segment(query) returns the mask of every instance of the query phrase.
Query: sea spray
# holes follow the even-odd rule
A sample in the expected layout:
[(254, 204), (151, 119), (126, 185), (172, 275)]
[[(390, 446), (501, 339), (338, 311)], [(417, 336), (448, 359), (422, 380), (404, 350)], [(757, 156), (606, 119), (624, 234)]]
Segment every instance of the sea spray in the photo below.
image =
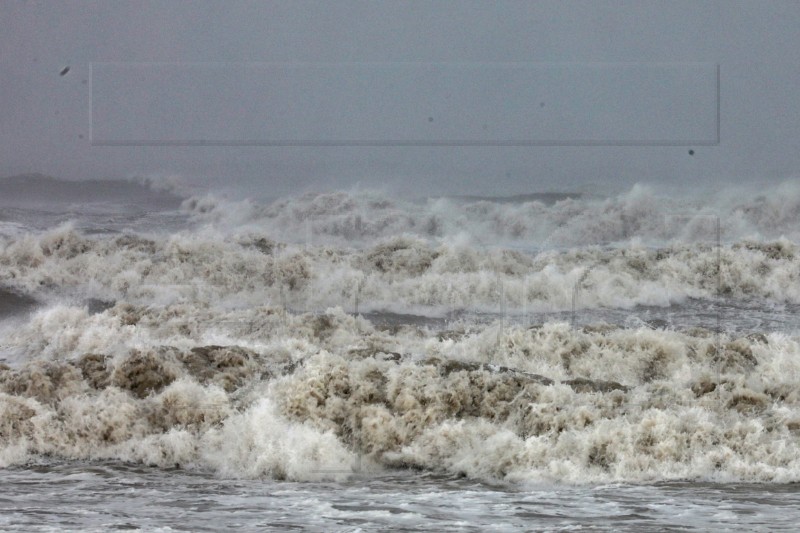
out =
[[(323, 315), (289, 315), (289, 328), (276, 328), (267, 309), (257, 312), (263, 322), (246, 347), (195, 344), (225, 328), (210, 317), (196, 321), (195, 338), (176, 348), (163, 343), (181, 339), (179, 322), (140, 342), (149, 348), (125, 349), (110, 335), (98, 354), (81, 353), (80, 344), (0, 371), (2, 455), (5, 465), (21, 463), (41, 454), (74, 459), (105, 458), (213, 470), (225, 476), (307, 479), (330, 472), (340, 475), (353, 467), (355, 455), (363, 455), (374, 468), (412, 467), (466, 475), (477, 479), (552, 480), (573, 482), (644, 481), (675, 479), (794, 481), (800, 479), (800, 398), (796, 388), (800, 343), (781, 334), (715, 337), (709, 333), (611, 327), (578, 328), (556, 323), (535, 327), (508, 326), (497, 346), (496, 323), (474, 327), (460, 335), (446, 335), (423, 328), (402, 328), (393, 334), (334, 309)], [(138, 325), (160, 311), (141, 309)], [(105, 327), (123, 327), (111, 319)], [(100, 315), (119, 313), (111, 308)]]

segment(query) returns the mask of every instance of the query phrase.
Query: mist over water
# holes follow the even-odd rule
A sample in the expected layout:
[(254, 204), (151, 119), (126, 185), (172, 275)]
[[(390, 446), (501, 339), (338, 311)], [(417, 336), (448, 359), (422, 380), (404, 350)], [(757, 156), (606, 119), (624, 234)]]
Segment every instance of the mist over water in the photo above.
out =
[[(539, 519), (545, 528), (586, 523), (567, 502), (586, 497), (600, 527), (668, 524), (670, 519), (656, 508), (668, 492), (693, 526), (724, 527), (743, 524), (691, 496), (706, 490), (745, 500), (777, 486), (749, 524), (759, 528), (795, 502), (790, 483), (800, 482), (800, 374), (798, 225), (800, 186), (791, 181), (773, 189), (688, 198), (668, 197), (643, 184), (609, 198), (566, 191), (499, 198), (463, 196), (405, 199), (375, 191), (331, 191), (271, 200), (239, 199), (150, 182), (65, 182), (39, 176), (0, 181), (0, 435), (2, 477), (22, 497), (29, 498), (19, 480), (35, 463), (42, 486), (65, 479), (114, 496), (105, 479), (149, 479), (147, 487), (196, 482), (215, 500), (220, 483), (248, 506), (252, 479), (287, 495), (286, 506), (301, 498), (317, 498), (325, 524), (421, 527), (430, 520), (452, 530), (477, 520), (489, 501), (498, 517), (520, 525)], [(472, 518), (464, 522), (423, 501), (392, 508), (397, 494), (432, 493), (454, 505), (475, 498)], [(97, 529), (118, 519), (102, 513), (74, 524)], [(528, 490), (550, 494), (546, 507), (532, 510)], [(639, 490), (637, 511), (613, 513)], [(325, 507), (337, 487), (345, 487), (340, 503)], [(374, 489), (370, 505), (363, 504), (362, 485)], [(530, 511), (506, 514), (509, 503)], [(8, 526), (27, 523), (22, 512)]]

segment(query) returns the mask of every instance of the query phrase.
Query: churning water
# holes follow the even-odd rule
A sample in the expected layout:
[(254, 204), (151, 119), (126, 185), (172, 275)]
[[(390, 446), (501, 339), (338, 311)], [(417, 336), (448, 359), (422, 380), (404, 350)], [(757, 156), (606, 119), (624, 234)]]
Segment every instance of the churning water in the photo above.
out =
[[(186, 198), (125, 186), (46, 183), (34, 184), (70, 191), (69, 202), (31, 202), (20, 181), (5, 185), (26, 202), (0, 208), (0, 473), (4, 489), (0, 527), (11, 530), (217, 530), (227, 527), (328, 530), (444, 530), (778, 528), (796, 525), (800, 466), (800, 282), (800, 189), (791, 182), (764, 196), (681, 201), (660, 197), (643, 186), (613, 199), (544, 194), (509, 199), (435, 198), (404, 201), (366, 192), (312, 194), (265, 203), (200, 196)], [(102, 202), (81, 196), (92, 188), (103, 191)]]

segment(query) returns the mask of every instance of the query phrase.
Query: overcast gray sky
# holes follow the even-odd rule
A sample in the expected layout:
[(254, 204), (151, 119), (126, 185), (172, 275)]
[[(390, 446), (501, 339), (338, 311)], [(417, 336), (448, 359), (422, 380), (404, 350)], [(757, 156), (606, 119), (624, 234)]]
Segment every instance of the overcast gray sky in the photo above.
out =
[[(742, 181), (775, 182), (798, 176), (800, 165), (800, 2), (744, 1), (618, 1), (496, 2), (414, 1), (374, 2), (337, 1), (181, 2), (45, 2), (0, 0), (0, 175), (39, 172), (69, 179), (122, 178), (134, 175), (179, 174), (188, 182), (233, 184), (241, 191), (267, 195), (336, 188), (381, 186), (403, 193), (510, 194), (548, 190), (616, 191), (639, 181), (674, 187), (699, 184), (706, 188)], [(177, 139), (208, 138), (211, 124), (219, 124), (220, 138), (252, 140), (324, 137), (431, 140), (478, 139), (477, 146), (93, 146), (90, 141), (135, 133), (150, 139), (168, 133)], [(260, 79), (276, 79), (268, 64), (380, 64), (384, 70), (359, 73), (388, 98), (382, 107), (367, 90), (360, 106), (346, 88), (347, 78), (300, 77), (265, 99)], [(500, 101), (490, 65), (521, 63), (520, 84), (547, 71), (537, 90), (550, 99), (539, 103), (542, 120), (530, 130), (523, 119), (536, 94), (506, 87), (509, 97)], [(580, 68), (592, 64), (641, 66), (624, 85), (626, 95), (586, 98), (593, 86), (613, 94), (614, 81), (595, 77), (587, 70), (560, 75), (546, 68)], [(426, 78), (404, 90), (395, 88), (409, 79), (391, 65), (468, 66), (469, 74), (450, 69), (439, 87)], [(557, 142), (602, 134), (604, 120), (608, 120), (607, 140), (656, 139), (664, 131), (672, 145), (576, 146)], [(680, 128), (687, 128), (687, 141), (703, 140), (717, 114), (708, 92), (708, 72), (714, 72), (719, 64), (719, 143), (682, 144)], [(458, 103), (443, 110), (441, 101), (425, 103), (442, 116), (423, 110), (412, 118), (402, 95), (433, 94), (440, 89)], [(111, 96), (115, 83), (139, 98), (128, 123), (120, 124), (120, 107)], [(681, 79), (645, 74), (666, 64), (692, 64), (681, 94)], [(534, 146), (491, 146), (486, 142), (510, 137), (556, 140)], [(258, 129), (260, 115), (283, 108), (288, 123)], [(152, 62), (176, 66), (170, 80), (141, 64)], [(314, 93), (318, 106), (310, 114), (291, 107)], [(484, 105), (464, 106), (480, 94), (479, 85), (488, 91)], [(642, 111), (649, 98), (657, 112), (652, 117)], [(318, 93), (327, 83), (332, 93), (321, 103)], [(629, 115), (614, 107), (621, 102), (631, 102)], [(90, 111), (102, 114), (93, 127), (90, 133)], [(162, 118), (160, 130), (143, 110)], [(240, 106), (230, 114), (233, 91)], [(338, 115), (346, 104), (350, 111), (343, 122)], [(197, 102), (197, 116), (185, 116)]]

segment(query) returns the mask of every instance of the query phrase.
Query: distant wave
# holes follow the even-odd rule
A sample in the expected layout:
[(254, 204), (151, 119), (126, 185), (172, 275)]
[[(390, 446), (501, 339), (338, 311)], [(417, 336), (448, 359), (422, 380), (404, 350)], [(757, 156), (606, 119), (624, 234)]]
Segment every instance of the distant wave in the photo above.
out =
[(251, 200), (233, 201), (210, 195), (188, 198), (181, 208), (197, 221), (211, 225), (221, 231), (258, 230), (278, 240), (357, 247), (369, 245), (377, 240), (406, 234), (437, 242), (460, 243), (475, 246), (501, 246), (534, 249), (637, 243), (649, 246), (660, 246), (674, 242), (716, 242), (718, 218), (722, 241), (790, 239), (800, 241), (800, 181), (789, 181), (768, 190), (752, 191), (745, 188), (724, 192), (709, 198), (674, 198), (659, 195), (649, 187), (638, 185), (620, 195), (608, 198), (556, 193), (524, 195), (503, 198), (457, 197), (439, 197), (407, 202), (378, 192), (350, 192), (310, 193), (297, 197), (280, 199), (270, 204), (260, 204)]
[(474, 202), (485, 201), (503, 204), (516, 204), (532, 202), (539, 202), (548, 205), (552, 205), (558, 202), (573, 199), (579, 199), (588, 197), (583, 193), (571, 193), (545, 192), (543, 193), (537, 193), (521, 194), (506, 196), (481, 196), (467, 195), (443, 196), (443, 198), (466, 202)]
[(183, 199), (172, 190), (158, 186), (156, 181), (139, 180), (142, 182), (122, 180), (97, 180), (75, 181), (61, 180), (40, 174), (25, 174), (0, 179), (0, 205), (17, 207), (23, 204), (88, 204), (100, 202), (127, 205), (137, 205), (146, 207), (151, 210), (164, 209), (176, 209)]

